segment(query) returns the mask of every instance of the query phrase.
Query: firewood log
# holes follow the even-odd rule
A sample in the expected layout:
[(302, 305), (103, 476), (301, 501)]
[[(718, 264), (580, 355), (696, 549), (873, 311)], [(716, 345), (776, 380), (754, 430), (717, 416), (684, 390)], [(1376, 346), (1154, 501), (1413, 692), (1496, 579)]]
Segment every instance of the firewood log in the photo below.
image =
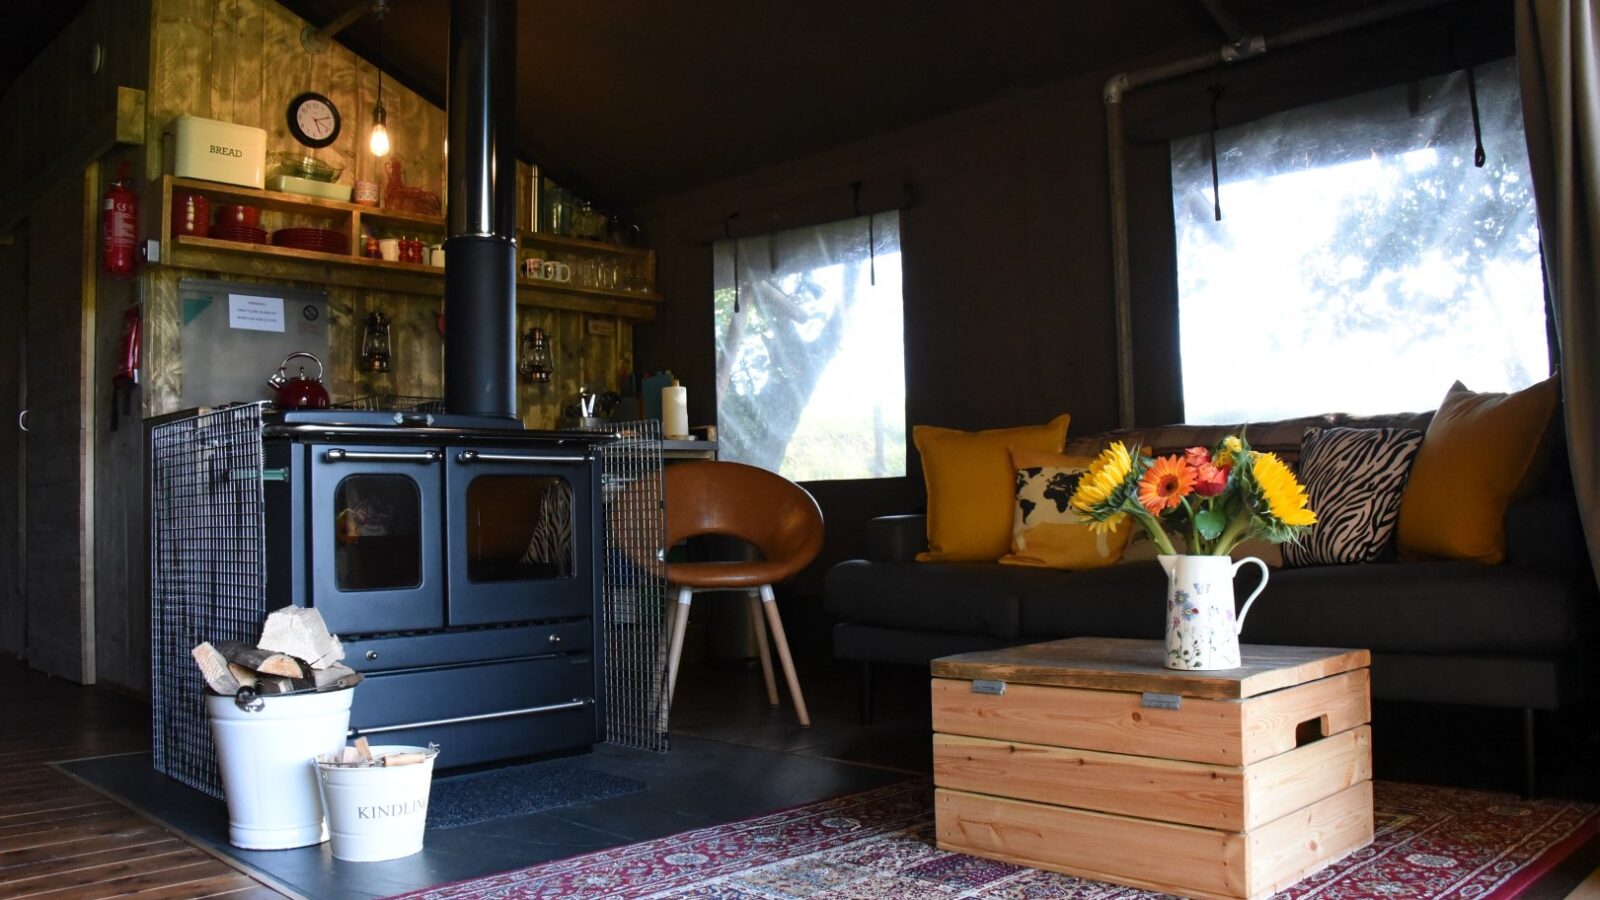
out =
[(217, 693), (230, 696), (236, 694), (241, 686), (241, 681), (232, 674), (225, 656), (209, 642), (202, 642), (190, 652), (200, 669), (208, 686)]
[(326, 668), (344, 659), (344, 650), (338, 639), (329, 632), (319, 612), (315, 609), (290, 606), (271, 612), (265, 621), (261, 637), (257, 645), (260, 649), (284, 653), (309, 662), (314, 669)]
[(285, 653), (263, 650), (242, 642), (219, 642), (216, 647), (226, 658), (229, 663), (235, 664), (265, 675), (273, 675), (296, 679), (304, 679), (308, 677), (307, 669), (300, 661)]

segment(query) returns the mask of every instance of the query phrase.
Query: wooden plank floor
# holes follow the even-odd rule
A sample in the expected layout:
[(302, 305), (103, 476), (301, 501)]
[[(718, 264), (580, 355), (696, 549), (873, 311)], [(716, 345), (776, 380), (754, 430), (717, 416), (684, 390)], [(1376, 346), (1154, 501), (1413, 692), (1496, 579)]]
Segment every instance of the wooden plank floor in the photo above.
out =
[(106, 688), (87, 688), (29, 671), (15, 659), (0, 657), (0, 718), (7, 726), (0, 734), (0, 900), (37, 897), (46, 900), (94, 900), (117, 897), (251, 900), (283, 896), (221, 862), (153, 822), (48, 767), (49, 762), (149, 749), (149, 706)]

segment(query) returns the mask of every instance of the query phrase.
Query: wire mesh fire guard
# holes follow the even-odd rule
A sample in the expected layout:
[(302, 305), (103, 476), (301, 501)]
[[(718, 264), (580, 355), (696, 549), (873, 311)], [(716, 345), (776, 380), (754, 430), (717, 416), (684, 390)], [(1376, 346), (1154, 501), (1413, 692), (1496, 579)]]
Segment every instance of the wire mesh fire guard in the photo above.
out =
[[(202, 641), (236, 640), (254, 643), (266, 614), (266, 529), (263, 478), (282, 477), (263, 468), (263, 404), (249, 404), (176, 417), (152, 425), (149, 438), (153, 758), (156, 770), (216, 798), (223, 797), (204, 702), (205, 683), (189, 652)], [(596, 611), (604, 644), (605, 740), (615, 744), (660, 752), (668, 749), (667, 720), (664, 537), (660, 422), (613, 423), (591, 430), (613, 438), (598, 446), (604, 510), (600, 589)]]
[(223, 795), (204, 703), (205, 682), (189, 652), (202, 641), (238, 640), (255, 643), (265, 616), (265, 570), (262, 423), (263, 404), (250, 404), (179, 418), (152, 426), (150, 434), (150, 512), (153, 759), (156, 770), (218, 799)]

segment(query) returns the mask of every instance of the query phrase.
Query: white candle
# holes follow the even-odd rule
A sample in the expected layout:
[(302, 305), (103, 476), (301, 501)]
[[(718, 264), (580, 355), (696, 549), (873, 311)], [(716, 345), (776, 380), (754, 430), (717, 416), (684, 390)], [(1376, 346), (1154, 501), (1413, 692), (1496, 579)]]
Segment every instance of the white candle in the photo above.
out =
[(663, 435), (669, 439), (683, 439), (688, 437), (686, 389), (674, 378), (673, 385), (661, 388)]

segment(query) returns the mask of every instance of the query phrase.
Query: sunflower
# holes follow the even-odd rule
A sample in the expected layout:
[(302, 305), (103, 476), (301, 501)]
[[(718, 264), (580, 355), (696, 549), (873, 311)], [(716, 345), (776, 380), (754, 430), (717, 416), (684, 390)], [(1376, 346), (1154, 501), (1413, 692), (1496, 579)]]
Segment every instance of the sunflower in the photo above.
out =
[(1251, 473), (1273, 517), (1284, 525), (1295, 527), (1306, 527), (1314, 524), (1317, 520), (1314, 512), (1306, 506), (1308, 501), (1306, 490), (1297, 480), (1287, 465), (1273, 453), (1256, 452), (1251, 455)]
[(1122, 525), (1128, 514), (1120, 509), (1127, 495), (1128, 482), (1135, 467), (1135, 459), (1123, 443), (1115, 442), (1093, 460), (1088, 470), (1080, 478), (1069, 505), (1083, 517), (1091, 530), (1099, 535), (1110, 532)]
[(1158, 516), (1164, 512), (1178, 507), (1184, 498), (1193, 491), (1195, 484), (1195, 472), (1182, 457), (1169, 456), (1156, 458), (1138, 482), (1138, 501), (1151, 515)]
[(1097, 456), (1080, 479), (1077, 488), (1069, 502), (1072, 507), (1082, 513), (1089, 514), (1112, 499), (1114, 494), (1124, 485), (1133, 466), (1132, 456), (1122, 442), (1115, 442)]

